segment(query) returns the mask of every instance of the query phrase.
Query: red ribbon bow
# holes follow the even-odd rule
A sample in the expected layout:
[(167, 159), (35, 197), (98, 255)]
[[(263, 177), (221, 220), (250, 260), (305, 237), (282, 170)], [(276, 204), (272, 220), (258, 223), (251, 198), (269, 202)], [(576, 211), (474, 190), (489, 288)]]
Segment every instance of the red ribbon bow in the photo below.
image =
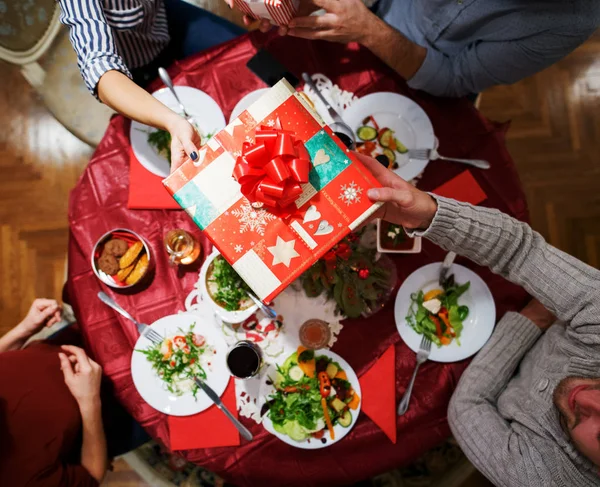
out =
[(242, 155), (238, 157), (232, 174), (240, 184), (242, 193), (250, 202), (259, 202), (273, 208), (284, 208), (294, 202), (302, 192), (301, 184), (309, 182), (310, 156), (302, 141), (296, 138), (292, 132), (283, 130), (279, 119), (277, 119), (274, 127), (261, 126), (255, 133), (255, 144), (244, 143), (242, 150)]

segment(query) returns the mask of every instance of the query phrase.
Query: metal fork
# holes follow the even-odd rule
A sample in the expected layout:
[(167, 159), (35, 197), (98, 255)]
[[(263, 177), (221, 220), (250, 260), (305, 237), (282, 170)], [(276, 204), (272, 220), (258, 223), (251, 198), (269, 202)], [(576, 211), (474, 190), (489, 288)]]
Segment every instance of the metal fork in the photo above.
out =
[(143, 336), (153, 343), (156, 344), (162, 343), (164, 339), (161, 335), (151, 328), (149, 325), (138, 322), (125, 310), (106, 294), (102, 291), (97, 294), (99, 299), (108, 306), (112, 308), (126, 318), (132, 321), (136, 326), (141, 336)]
[(181, 111), (186, 119), (190, 124), (195, 125), (195, 121), (194, 117), (187, 112), (176, 91), (172, 81), (167, 71), (163, 67), (158, 67), (159, 76), (163, 82), (169, 89), (173, 95), (179, 105)]
[(402, 398), (398, 407), (398, 415), (402, 415), (405, 414), (408, 408), (416, 376), (420, 365), (427, 361), (430, 354), (432, 341), (425, 336), (424, 335), (421, 341), (420, 348), (417, 354), (416, 359), (417, 362), (412, 376), (404, 395)]
[(491, 164), (487, 161), (479, 159), (473, 159), (451, 158), (440, 155), (436, 149), (409, 149), (408, 154), (409, 158), (420, 160), (429, 160), (433, 161), (438, 159), (442, 160), (458, 162), (482, 169), (489, 169)]

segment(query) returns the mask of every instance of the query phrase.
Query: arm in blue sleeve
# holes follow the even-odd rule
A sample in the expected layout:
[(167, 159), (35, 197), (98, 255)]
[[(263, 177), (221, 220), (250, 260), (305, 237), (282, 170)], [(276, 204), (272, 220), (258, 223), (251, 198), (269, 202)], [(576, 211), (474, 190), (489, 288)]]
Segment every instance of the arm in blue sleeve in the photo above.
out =
[(131, 74), (118, 52), (111, 28), (107, 23), (99, 0), (58, 0), (62, 10), (60, 20), (70, 28), (70, 40), (77, 55), (79, 68), (86, 85), (91, 93), (97, 96), (96, 87), (102, 75), (111, 70), (117, 70), (131, 78)]

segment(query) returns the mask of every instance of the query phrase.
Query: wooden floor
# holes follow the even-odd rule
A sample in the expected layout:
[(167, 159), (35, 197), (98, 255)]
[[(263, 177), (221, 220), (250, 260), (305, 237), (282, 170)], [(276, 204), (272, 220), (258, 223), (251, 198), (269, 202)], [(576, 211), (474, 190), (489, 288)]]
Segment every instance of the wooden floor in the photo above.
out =
[[(481, 109), (489, 118), (501, 121), (512, 119), (512, 127), (508, 135), (508, 144), (519, 170), (529, 201), (533, 226), (554, 245), (598, 268), (600, 258), (600, 33), (596, 35), (566, 59), (542, 73), (512, 86), (492, 89), (484, 93)], [(16, 68), (0, 62), (0, 164), (2, 175), (0, 182), (0, 276), (2, 284), (0, 303), (0, 334), (14, 326), (25, 313), (34, 297), (60, 297), (64, 276), (68, 232), (67, 219), (68, 195), (92, 154), (92, 149), (77, 139), (52, 118)], [(119, 469), (110, 475), (106, 485), (119, 486), (145, 485), (122, 464)]]

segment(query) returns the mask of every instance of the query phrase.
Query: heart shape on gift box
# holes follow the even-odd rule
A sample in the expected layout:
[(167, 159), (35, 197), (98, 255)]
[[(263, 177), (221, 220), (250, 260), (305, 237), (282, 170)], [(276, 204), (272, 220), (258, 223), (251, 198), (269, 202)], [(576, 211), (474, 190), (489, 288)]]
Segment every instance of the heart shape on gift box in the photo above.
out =
[(307, 223), (309, 222), (318, 220), (321, 216), (320, 212), (317, 209), (315, 205), (311, 205), (306, 212), (304, 216), (303, 223)]
[(315, 167), (322, 164), (328, 163), (330, 160), (330, 155), (326, 154), (325, 150), (321, 148), (317, 151), (313, 160), (313, 164)]
[(315, 233), (314, 234), (315, 236), (326, 235), (332, 233), (334, 229), (332, 225), (326, 220), (322, 220), (319, 224), (317, 229)]

